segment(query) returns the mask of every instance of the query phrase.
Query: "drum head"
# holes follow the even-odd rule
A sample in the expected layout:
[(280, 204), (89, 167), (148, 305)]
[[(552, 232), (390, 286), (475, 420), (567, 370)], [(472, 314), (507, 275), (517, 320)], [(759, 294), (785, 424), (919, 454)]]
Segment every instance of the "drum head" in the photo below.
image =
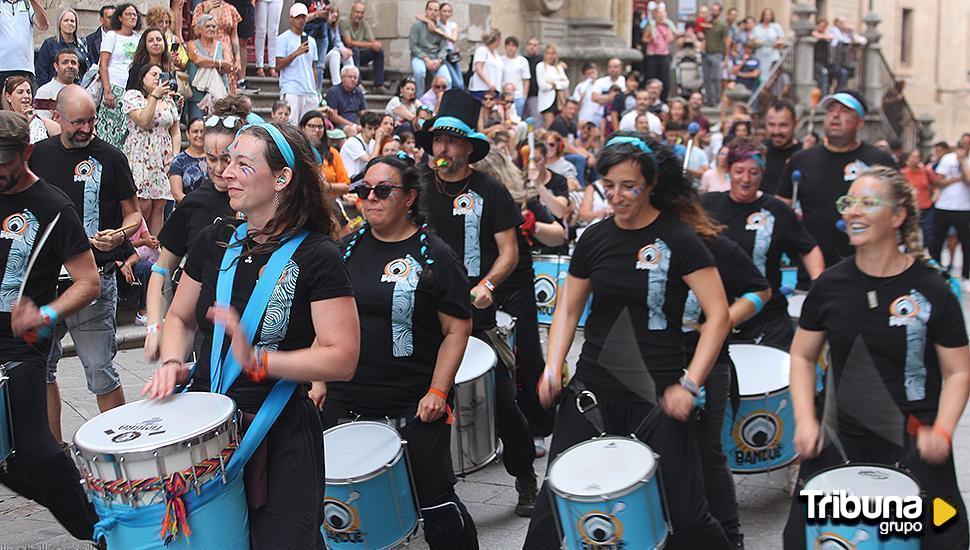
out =
[(326, 474), (326, 480), (340, 481), (360, 478), (379, 471), (394, 460), (401, 450), (401, 439), (397, 431), (385, 424), (376, 422), (362, 421), (339, 425), (324, 432), (324, 443)]
[(604, 437), (583, 442), (564, 451), (550, 466), (547, 477), (551, 485), (558, 493), (582, 497), (594, 497), (622, 492), (632, 487), (639, 482), (651, 477), (656, 468), (656, 462), (652, 450), (642, 442), (630, 438), (616, 437)]
[(800, 318), (801, 311), (806, 297), (806, 294), (797, 293), (787, 298), (788, 304), (787, 310), (789, 316), (794, 319)]
[(469, 337), (466, 349), (461, 363), (455, 377), (455, 383), (458, 384), (473, 380), (481, 376), (487, 372), (497, 364), (497, 356), (494, 350), (490, 346), (480, 339), (473, 337)]
[(155, 450), (165, 446), (194, 438), (212, 431), (231, 417), (236, 408), (233, 399), (220, 394), (201, 392), (188, 392), (174, 395), (162, 401), (144, 400), (126, 404), (103, 413), (87, 421), (74, 435), (74, 443), (80, 450), (102, 454), (122, 454)]
[(790, 357), (788, 353), (771, 347), (747, 344), (734, 344), (729, 346), (729, 353), (736, 367), (740, 396), (762, 395), (789, 387), (790, 363)]
[(504, 312), (500, 311), (496, 311), (496, 325), (502, 328), (511, 329), (515, 324), (512, 316)]
[(855, 496), (920, 496), (920, 489), (917, 483), (909, 476), (897, 470), (883, 466), (867, 464), (851, 464), (836, 467), (822, 471), (808, 480), (805, 486), (805, 490), (820, 490), (828, 493), (837, 490), (845, 490)]

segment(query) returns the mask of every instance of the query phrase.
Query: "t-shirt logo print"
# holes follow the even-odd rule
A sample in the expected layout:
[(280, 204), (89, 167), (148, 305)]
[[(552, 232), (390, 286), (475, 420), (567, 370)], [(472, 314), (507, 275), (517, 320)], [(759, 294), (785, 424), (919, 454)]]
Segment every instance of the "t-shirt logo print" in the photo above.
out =
[(862, 172), (870, 167), (859, 159), (849, 164), (845, 165), (844, 170), (844, 180), (847, 182), (854, 182)]
[(755, 236), (752, 251), (752, 258), (756, 266), (764, 276), (766, 268), (767, 253), (771, 243), (775, 218), (767, 209), (762, 209), (749, 215), (746, 221), (745, 229), (749, 231), (755, 231)]
[(392, 351), (394, 357), (410, 357), (413, 352), (413, 316), (415, 305), (415, 295), (422, 271), (422, 267), (410, 254), (405, 257), (393, 260), (386, 265), (381, 280), (394, 283), (391, 306), (391, 317)]
[(473, 212), (475, 207), (476, 201), (472, 193), (464, 193), (456, 196), (453, 202), (453, 215), (457, 216), (460, 215), (467, 215)]
[(387, 263), (381, 277), (381, 282), (396, 282), (407, 279), (411, 269), (411, 265), (406, 258), (398, 258)]
[(904, 371), (906, 395), (909, 401), (917, 401), (925, 398), (926, 368), (924, 364), (924, 358), (927, 336), (927, 327), (932, 309), (931, 303), (918, 291), (911, 289), (909, 294), (901, 296), (892, 301), (889, 308), (889, 326), (894, 327), (904, 326), (906, 330), (906, 359)]
[(75, 166), (74, 177), (75, 183), (84, 184), (83, 223), (86, 235), (91, 238), (98, 232), (100, 224), (100, 204), (99, 199), (103, 165), (93, 157), (89, 157), (88, 159), (80, 162)]
[(665, 302), (666, 288), (670, 263), (670, 249), (662, 239), (656, 239), (654, 243), (646, 245), (639, 250), (637, 256), (636, 269), (648, 271), (648, 289), (647, 296), (648, 318), (648, 330), (667, 330), (667, 321), (663, 309)]
[(453, 205), (453, 216), (464, 216), (464, 245), (463, 262), (469, 277), (479, 277), (481, 273), (481, 249), (479, 240), (481, 229), (481, 222), (484, 206), (484, 199), (476, 192), (470, 190), (454, 198)]
[(14, 213), (3, 220), (0, 230), (0, 237), (11, 241), (10, 249), (0, 291), (0, 311), (10, 312), (25, 275), (31, 252), (39, 230), (39, 222), (32, 212), (26, 209), (22, 212)]

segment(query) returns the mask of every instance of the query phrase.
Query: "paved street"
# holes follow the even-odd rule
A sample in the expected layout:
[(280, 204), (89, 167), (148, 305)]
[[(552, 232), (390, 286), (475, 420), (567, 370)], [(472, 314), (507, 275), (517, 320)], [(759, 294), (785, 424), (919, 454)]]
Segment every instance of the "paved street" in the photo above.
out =
[[(489, 550), (511, 550), (521, 548), (529, 521), (514, 515), (513, 510), (516, 499), (513, 479), (507, 475), (499, 462), (494, 464), (459, 481), (457, 491), (467, 505), (478, 526), (481, 548)], [(773, 550), (780, 547), (780, 536), (787, 513), (789, 500), (784, 492), (785, 474), (781, 471), (768, 474), (736, 477), (743, 529), (746, 536), (746, 548), (753, 550)], [(48, 512), (41, 507), (14, 494), (4, 486), (0, 486), (0, 548), (62, 549), (91, 548), (88, 544), (76, 540), (66, 533)], [(65, 437), (69, 437), (88, 419), (98, 413), (94, 397), (86, 392), (82, 369), (76, 357), (63, 360), (58, 372), (63, 401), (63, 420)], [(153, 369), (143, 359), (140, 349), (119, 352), (117, 359), (128, 400), (137, 399), (139, 390)], [(954, 437), (957, 468), (964, 499), (970, 501), (970, 414), (965, 414)], [(578, 337), (569, 361), (574, 364), (580, 340)], [(536, 465), (538, 473), (545, 472), (546, 460), (539, 460)], [(420, 539), (411, 548), (427, 548)], [(136, 327), (124, 327), (129, 332)], [(965, 300), (964, 311), (968, 310)]]

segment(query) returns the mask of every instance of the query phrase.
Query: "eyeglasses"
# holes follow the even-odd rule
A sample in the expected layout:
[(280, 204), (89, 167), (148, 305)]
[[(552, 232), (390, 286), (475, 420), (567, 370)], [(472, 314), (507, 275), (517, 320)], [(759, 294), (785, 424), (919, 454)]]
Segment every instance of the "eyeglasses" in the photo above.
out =
[(838, 198), (835, 203), (837, 212), (842, 215), (848, 210), (858, 205), (865, 211), (873, 211), (884, 205), (889, 206), (896, 206), (894, 203), (886, 202), (877, 197), (869, 195), (858, 197), (845, 195)]
[(403, 189), (403, 186), (387, 184), (383, 182), (373, 187), (362, 184), (356, 185), (350, 189), (350, 192), (355, 194), (362, 200), (366, 200), (369, 198), (372, 191), (378, 200), (385, 200), (390, 196), (394, 189)]
[(232, 130), (237, 128), (243, 121), (240, 117), (233, 115), (222, 117), (218, 115), (212, 115), (205, 119), (204, 124), (206, 128), (214, 128), (221, 123), (224, 128)]
[(304, 126), (308, 129), (318, 131), (324, 129), (325, 126), (322, 124), (311, 124), (309, 123)]

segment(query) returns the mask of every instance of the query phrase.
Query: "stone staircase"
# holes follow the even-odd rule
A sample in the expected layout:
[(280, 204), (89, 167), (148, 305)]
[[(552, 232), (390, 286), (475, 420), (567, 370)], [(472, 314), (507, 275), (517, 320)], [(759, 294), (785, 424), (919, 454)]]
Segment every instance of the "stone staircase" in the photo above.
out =
[[(253, 105), (253, 111), (269, 120), (273, 103), (280, 99), (279, 83), (278, 78), (268, 76), (262, 77), (255, 76), (256, 68), (255, 64), (249, 63), (247, 67), (247, 82), (249, 86), (259, 89), (259, 93), (243, 92), (251, 98)], [(366, 93), (366, 97), (369, 111), (382, 113), (385, 106), (392, 96), (388, 94), (382, 94)], [(373, 81), (370, 77), (369, 67), (361, 70), (361, 83), (367, 91), (373, 87)], [(325, 90), (329, 90), (330, 86), (325, 84)], [(386, 81), (390, 88), (390, 80)], [(329, 83), (329, 72), (327, 76)]]

